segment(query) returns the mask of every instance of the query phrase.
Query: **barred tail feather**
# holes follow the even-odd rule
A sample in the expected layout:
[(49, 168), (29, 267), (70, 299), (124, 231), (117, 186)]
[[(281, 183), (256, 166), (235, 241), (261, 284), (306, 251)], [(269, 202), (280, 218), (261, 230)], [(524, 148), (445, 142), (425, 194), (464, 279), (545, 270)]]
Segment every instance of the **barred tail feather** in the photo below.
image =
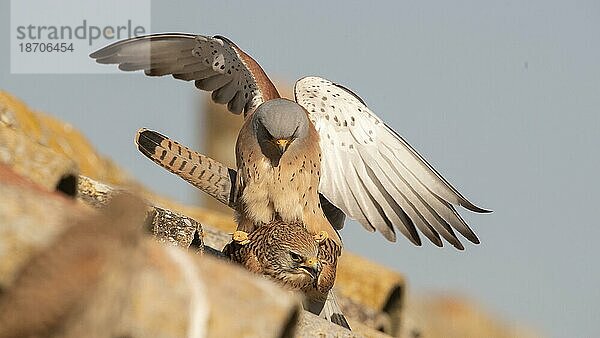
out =
[(232, 206), (234, 197), (232, 188), (236, 178), (236, 171), (221, 164), (221, 163), (181, 145), (180, 144), (157, 132), (146, 129), (140, 129), (136, 135), (135, 142), (142, 153), (157, 164), (183, 179), (228, 206)]

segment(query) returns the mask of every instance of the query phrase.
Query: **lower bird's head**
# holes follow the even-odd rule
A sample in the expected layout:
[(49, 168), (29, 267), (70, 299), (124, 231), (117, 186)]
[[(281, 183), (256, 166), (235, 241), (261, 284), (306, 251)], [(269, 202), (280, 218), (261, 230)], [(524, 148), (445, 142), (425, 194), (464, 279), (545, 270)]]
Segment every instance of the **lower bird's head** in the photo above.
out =
[(307, 114), (303, 107), (295, 102), (285, 99), (274, 99), (261, 104), (252, 115), (252, 127), (257, 138), (259, 144), (264, 155), (269, 158), (278, 165), (279, 160), (288, 149), (294, 146), (294, 144), (308, 136), (309, 126), (309, 122)]
[(285, 286), (292, 289), (301, 289), (315, 284), (321, 271), (321, 263), (318, 256), (319, 250), (318, 244), (310, 234), (301, 224), (294, 224), (296, 225), (282, 224), (273, 227), (268, 239), (268, 245), (265, 245), (267, 252), (267, 260), (269, 265), (265, 270), (270, 276)]

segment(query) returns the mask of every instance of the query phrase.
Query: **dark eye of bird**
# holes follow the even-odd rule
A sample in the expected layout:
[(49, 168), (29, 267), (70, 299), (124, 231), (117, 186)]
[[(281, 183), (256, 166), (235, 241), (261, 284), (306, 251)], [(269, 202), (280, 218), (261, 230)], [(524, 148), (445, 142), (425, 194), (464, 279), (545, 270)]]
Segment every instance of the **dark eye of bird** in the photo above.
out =
[(298, 254), (294, 252), (290, 251), (289, 253), (291, 258), (292, 258), (293, 261), (297, 262), (301, 262), (302, 260), (302, 259), (301, 255)]

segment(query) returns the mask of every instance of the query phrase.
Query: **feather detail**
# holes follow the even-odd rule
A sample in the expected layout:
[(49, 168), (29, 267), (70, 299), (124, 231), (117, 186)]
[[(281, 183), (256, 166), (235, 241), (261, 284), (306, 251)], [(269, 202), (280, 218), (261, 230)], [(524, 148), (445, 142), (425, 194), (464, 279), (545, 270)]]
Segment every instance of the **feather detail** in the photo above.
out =
[(118, 64), (119, 69), (125, 71), (132, 71), (143, 70), (146, 75), (151, 76), (171, 75), (175, 78), (187, 81), (194, 81), (197, 88), (213, 92), (212, 97), (216, 103), (226, 104), (229, 111), (238, 114), (243, 111), (248, 115), (263, 102), (280, 97), (274, 85), (259, 65), (248, 55), (227, 38), (220, 36), (211, 37), (198, 35), (179, 33), (162, 33), (130, 38), (116, 42), (90, 54), (100, 64)]
[(379, 230), (390, 242), (395, 240), (394, 229), (398, 229), (417, 246), (421, 244), (417, 229), (437, 246), (442, 246), (442, 237), (458, 249), (464, 248), (454, 232), (453, 228), (470, 241), (476, 244), (480, 241), (452, 206), (461, 205), (474, 212), (490, 212), (471, 203), (451, 185), (419, 154), (399, 135), (390, 128), (366, 106), (363, 100), (347, 88), (318, 77), (306, 77), (297, 82), (294, 89), (296, 101), (308, 110), (309, 116), (320, 136), (320, 145), (323, 158), (319, 192), (336, 207), (360, 223), (368, 230)]
[(221, 202), (230, 206), (234, 205), (234, 198), (232, 187), (236, 179), (236, 171), (221, 164), (221, 163), (181, 145), (165, 136), (153, 131), (145, 129), (141, 129), (137, 132), (135, 141), (140, 151), (147, 157), (162, 167), (175, 174), (211, 196)]

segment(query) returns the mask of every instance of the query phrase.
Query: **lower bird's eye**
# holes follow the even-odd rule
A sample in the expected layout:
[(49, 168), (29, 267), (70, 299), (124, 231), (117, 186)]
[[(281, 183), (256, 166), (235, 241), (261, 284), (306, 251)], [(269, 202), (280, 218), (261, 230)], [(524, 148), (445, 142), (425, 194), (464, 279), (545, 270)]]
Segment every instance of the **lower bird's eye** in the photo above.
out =
[(291, 258), (292, 258), (293, 261), (297, 262), (301, 262), (302, 260), (302, 258), (300, 254), (290, 251), (289, 253)]

